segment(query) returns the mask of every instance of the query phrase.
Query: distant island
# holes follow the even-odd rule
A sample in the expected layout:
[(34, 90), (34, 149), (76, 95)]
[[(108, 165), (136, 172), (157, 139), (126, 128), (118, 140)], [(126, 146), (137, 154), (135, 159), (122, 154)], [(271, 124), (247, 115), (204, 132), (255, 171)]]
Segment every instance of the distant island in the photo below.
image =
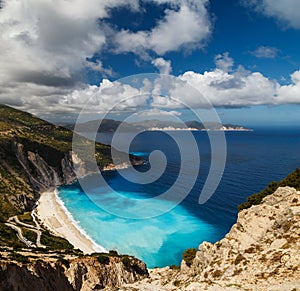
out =
[(224, 125), (217, 128), (205, 128), (201, 129), (190, 127), (184, 128), (168, 126), (169, 127), (153, 127), (146, 129), (149, 131), (254, 131), (251, 129), (245, 128), (241, 126), (232, 126)]
[(102, 119), (100, 126), (98, 120), (94, 120), (83, 123), (77, 124), (68, 124), (62, 124), (61, 126), (72, 130), (76, 129), (77, 132), (90, 132), (96, 129), (99, 133), (102, 132), (114, 132), (121, 126), (123, 131), (127, 132), (142, 131), (253, 131), (253, 129), (247, 128), (240, 125), (230, 124), (225, 124), (214, 122), (207, 122), (203, 123), (198, 121), (187, 121), (183, 123), (175, 122), (171, 121), (153, 120), (148, 120), (137, 122), (123, 122), (111, 119)]

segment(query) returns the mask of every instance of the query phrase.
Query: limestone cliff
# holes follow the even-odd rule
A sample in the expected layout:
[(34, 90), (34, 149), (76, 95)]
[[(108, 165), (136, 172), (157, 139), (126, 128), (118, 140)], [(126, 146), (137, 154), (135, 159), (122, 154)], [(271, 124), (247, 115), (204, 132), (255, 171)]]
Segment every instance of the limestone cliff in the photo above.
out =
[(54, 291), (52, 290), (75, 291), (100, 290), (106, 287), (110, 290), (117, 290), (122, 284), (131, 283), (143, 278), (148, 277), (148, 272), (144, 263), (132, 257), (128, 257), (128, 263), (124, 264), (122, 257), (106, 257), (108, 260), (99, 260), (97, 256), (87, 256), (79, 258), (72, 258), (61, 261), (53, 258), (32, 259), (24, 264), (12, 260), (8, 261), (0, 259), (0, 290), (7, 290), (11, 291), (18, 290), (33, 290)]
[(214, 290), (278, 290), (300, 291), (300, 192), (291, 187), (280, 188), (273, 194), (264, 198), (262, 204), (254, 206), (239, 213), (237, 222), (222, 240), (214, 244), (205, 242), (200, 245), (190, 267), (183, 260), (180, 270), (173, 270), (169, 268), (155, 269), (150, 272), (151, 278), (130, 286), (125, 286), (120, 290)]
[[(77, 140), (80, 153), (73, 153), (72, 148), (73, 132), (67, 129), (51, 124), (32, 115), (0, 104), (0, 195), (2, 195), (2, 201), (0, 198), (0, 222), (5, 220), (10, 216), (26, 211), (30, 211), (38, 198), (41, 191), (61, 185), (72, 183), (78, 176), (83, 176), (89, 173), (101, 170), (113, 163), (111, 156), (111, 152), (112, 148), (110, 146), (92, 142), (80, 136)], [(130, 155), (130, 160), (133, 165), (138, 165), (143, 163), (143, 159)], [(118, 153), (119, 160), (115, 162), (122, 164), (123, 160), (128, 160), (128, 154), (124, 153)], [(86, 149), (87, 145), (92, 145), (94, 149), (94, 154), (89, 154), (87, 159), (85, 159)], [(90, 161), (91, 158), (96, 164)]]
[(14, 150), (16, 154), (17, 159), (24, 169), (28, 176), (31, 184), (34, 189), (40, 192), (50, 188), (54, 188), (65, 184), (69, 184), (75, 181), (78, 175), (83, 176), (87, 174), (84, 162), (73, 152), (71, 150), (65, 153), (60, 163), (57, 167), (50, 166), (39, 154), (38, 152), (26, 151), (21, 143), (14, 142)]

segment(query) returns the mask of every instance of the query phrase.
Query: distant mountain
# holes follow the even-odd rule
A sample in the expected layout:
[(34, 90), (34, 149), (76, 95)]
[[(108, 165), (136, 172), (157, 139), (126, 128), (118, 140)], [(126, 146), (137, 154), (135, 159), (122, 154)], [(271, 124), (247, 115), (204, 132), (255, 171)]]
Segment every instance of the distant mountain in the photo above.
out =
[[(119, 121), (111, 119), (103, 119), (99, 127), (98, 126), (99, 121), (95, 120), (84, 123), (78, 124), (76, 126), (76, 132), (93, 132), (97, 127), (99, 132), (115, 132), (120, 125), (122, 125), (122, 130), (128, 132), (132, 131), (161, 130), (183, 130), (187, 129), (194, 130), (239, 130), (250, 130), (239, 125), (229, 124), (224, 124), (213, 122), (207, 122), (204, 124), (198, 121), (188, 121), (184, 123), (175, 122), (171, 121), (153, 120), (148, 120), (137, 122), (130, 123), (124, 122)], [(73, 130), (75, 126), (74, 124), (62, 124), (62, 126)]]
[[(101, 132), (115, 132), (122, 122), (111, 119), (105, 119), (103, 120), (102, 121), (100, 127), (98, 131)], [(98, 121), (96, 120), (92, 120), (94, 121), (89, 121), (84, 123), (78, 124), (76, 126), (76, 130), (79, 132), (88, 132), (93, 128), (98, 125)], [(75, 124), (68, 123), (66, 124), (62, 124), (60, 125), (70, 130), (74, 130), (75, 126)], [(123, 122), (123, 126), (129, 125), (128, 126), (128, 128), (132, 127), (128, 124), (129, 123)]]

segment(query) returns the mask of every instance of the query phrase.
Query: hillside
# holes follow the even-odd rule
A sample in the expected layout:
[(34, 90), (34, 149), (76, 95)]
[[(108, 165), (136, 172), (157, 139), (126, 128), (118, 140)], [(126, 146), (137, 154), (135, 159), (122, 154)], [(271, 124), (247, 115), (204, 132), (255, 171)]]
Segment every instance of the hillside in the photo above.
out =
[(181, 265), (178, 269), (174, 266), (161, 269), (154, 269), (150, 271), (150, 278), (133, 284), (123, 286), (120, 290), (129, 291), (142, 290), (146, 291), (157, 290), (167, 290), (196, 291), (200, 290), (217, 291), (244, 291), (248, 290), (259, 291), (296, 291), (300, 289), (300, 192), (293, 188), (285, 187), (277, 190), (263, 199), (261, 204), (253, 206), (240, 212), (237, 221), (223, 239), (215, 243), (203, 242), (198, 249), (190, 249), (184, 253)]
[[(41, 163), (43, 161), (50, 167), (58, 173), (59, 178), (63, 178), (62, 165), (62, 160), (67, 157), (72, 148), (72, 131), (51, 124), (27, 113), (2, 105), (0, 107), (0, 189), (1, 201), (0, 208), (1, 212), (0, 217), (0, 222), (6, 220), (9, 216), (23, 212), (31, 209), (35, 201), (38, 197), (38, 191), (48, 187), (55, 186), (50, 180), (55, 177), (39, 177), (43, 174), (35, 166), (39, 158)], [(101, 168), (111, 163), (110, 150), (108, 146), (97, 144), (98, 162)]]
[[(107, 254), (99, 253), (87, 255), (76, 249), (66, 240), (52, 234), (30, 213), (41, 191), (71, 182), (76, 178), (73, 160), (74, 156), (83, 174), (90, 170), (88, 162), (83, 163), (79, 156), (72, 152), (72, 131), (53, 125), (29, 114), (4, 106), (0, 106), (0, 279), (0, 290), (99, 290), (105, 288), (105, 290), (212, 290), (278, 290), (297, 291), (300, 287), (300, 232), (300, 191), (300, 168), (281, 181), (272, 183), (264, 190), (249, 197), (247, 202), (241, 206), (237, 222), (223, 239), (214, 244), (203, 242), (198, 249), (189, 249), (183, 255), (183, 259), (180, 267), (176, 266), (150, 270), (150, 278), (145, 264), (136, 258), (111, 251)], [(100, 169), (111, 168), (110, 147), (97, 143), (95, 157)], [(132, 162), (137, 164), (143, 161), (131, 156)], [(80, 141), (84, 144), (91, 142), (81, 137)]]
[[(206, 122), (204, 127), (204, 124), (198, 121), (186, 121), (185, 123), (181, 123), (172, 121), (155, 120), (148, 120), (130, 123), (109, 119), (103, 119), (98, 129), (98, 132), (115, 132), (121, 124), (122, 126), (122, 131), (132, 132), (139, 131), (152, 130), (153, 128), (158, 129), (172, 128), (177, 129), (192, 128), (195, 130), (207, 130), (205, 129), (214, 130), (227, 130), (225, 129), (234, 130), (251, 130), (238, 125), (228, 124), (224, 124), (212, 122)], [(76, 124), (76, 132), (89, 132), (93, 130), (98, 127), (99, 120), (94, 120), (83, 123)], [(63, 127), (73, 130), (75, 126), (74, 124), (62, 124)]]
[[(83, 162), (80, 158), (81, 153), (72, 153), (72, 143), (73, 131), (51, 124), (32, 115), (0, 104), (0, 248), (0, 290), (7, 290), (92, 290), (100, 289), (105, 286), (116, 287), (125, 282), (129, 283), (148, 276), (148, 272), (144, 263), (134, 257), (121, 255), (113, 251), (108, 254), (101, 254), (85, 255), (66, 240), (53, 234), (41, 224), (37, 217), (30, 212), (38, 199), (41, 192), (65, 184), (70, 183), (76, 179), (75, 168), (75, 161), (82, 174), (86, 174), (91, 170), (97, 170), (90, 167), (89, 161)], [(111, 147), (97, 143), (95, 147), (95, 156), (99, 169), (107, 167), (113, 168), (111, 157)], [(131, 155), (132, 164), (138, 164), (143, 161)], [(85, 145), (92, 142), (80, 137), (79, 141)], [(121, 158), (127, 154), (119, 153)]]
[[(81, 153), (76, 154), (72, 152), (72, 142), (73, 132), (62, 127), (56, 126), (40, 119), (30, 114), (8, 107), (4, 105), (0, 105), (0, 229), (1, 233), (0, 246), (12, 245), (21, 246), (13, 230), (6, 225), (8, 218), (31, 210), (38, 198), (41, 191), (61, 185), (70, 183), (77, 177), (74, 170), (73, 157), (78, 161), (77, 166), (84, 175), (95, 168), (90, 168), (89, 161), (82, 162), (79, 157)], [(95, 148), (95, 158), (100, 169), (112, 165), (111, 150), (109, 146), (96, 143)], [(131, 156), (132, 163), (137, 163), (142, 162), (137, 158)], [(80, 137), (80, 140), (84, 145), (92, 142)]]

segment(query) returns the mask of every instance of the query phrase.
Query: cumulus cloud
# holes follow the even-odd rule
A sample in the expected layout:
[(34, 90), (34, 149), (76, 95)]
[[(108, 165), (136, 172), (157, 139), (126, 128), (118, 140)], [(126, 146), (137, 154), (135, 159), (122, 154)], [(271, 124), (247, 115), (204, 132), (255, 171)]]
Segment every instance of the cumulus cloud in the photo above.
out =
[(256, 50), (251, 52), (251, 54), (258, 58), (276, 58), (278, 54), (279, 50), (277, 48), (266, 46), (261, 46), (256, 49)]
[(142, 112), (138, 112), (134, 114), (133, 113), (133, 117), (139, 117), (143, 119), (159, 119), (162, 117), (174, 117), (183, 115), (180, 112), (176, 111), (167, 111), (154, 108), (155, 109), (150, 109), (146, 111)]
[(169, 8), (165, 10), (165, 17), (157, 23), (157, 25), (151, 30), (134, 32), (127, 30), (123, 30), (115, 35), (115, 39), (116, 45), (115, 52), (131, 52), (140, 53), (146, 50), (151, 50), (155, 52), (159, 55), (163, 55), (170, 51), (175, 51), (179, 49), (186, 48), (203, 47), (211, 32), (211, 24), (208, 12), (207, 10), (208, 0), (191, 0), (171, 1), (163, 0), (161, 1), (155, 0), (153, 1), (162, 4), (169, 3), (174, 9)]
[(298, 70), (291, 75), (291, 84), (282, 86), (278, 88), (277, 95), (278, 93), (278, 102), (282, 104), (288, 103), (292, 103), (299, 104), (300, 102), (300, 70)]
[(219, 54), (215, 56), (215, 63), (217, 68), (226, 72), (231, 71), (232, 68), (234, 64), (234, 60), (230, 57), (228, 52), (223, 53), (225, 54)]
[(266, 15), (267, 16), (276, 18), (280, 22), (285, 25), (296, 29), (300, 29), (300, 1), (296, 0), (275, 0), (277, 1), (271, 0), (243, 0), (244, 5), (254, 8), (257, 11)]
[[(100, 72), (110, 77), (113, 73), (112, 69), (104, 67), (101, 59), (90, 61), (95, 53), (100, 55), (103, 50), (114, 48), (115, 53), (131, 52), (151, 56), (148, 60), (163, 74), (171, 74), (171, 62), (159, 56), (171, 51), (203, 47), (211, 32), (212, 27), (207, 8), (208, 0), (112, 0), (108, 1), (94, 0), (87, 2), (83, 0), (56, 1), (51, 0), (16, 0), (6, 1), (0, 11), (0, 102), (16, 106), (34, 113), (43, 113), (48, 111), (69, 113), (76, 112), (90, 99), (93, 106), (92, 111), (104, 111), (113, 108), (117, 111), (134, 110), (146, 106), (158, 110), (164, 108), (170, 111), (182, 108), (187, 104), (196, 107), (206, 106), (203, 96), (215, 106), (233, 106), (237, 107), (266, 104), (300, 103), (299, 90), (300, 90), (299, 71), (292, 73), (290, 84), (283, 86), (258, 72), (248, 72), (241, 66), (234, 66), (234, 61), (228, 53), (220, 54), (215, 57), (216, 66), (213, 70), (202, 73), (196, 72), (186, 72), (172, 79), (142, 80), (140, 88), (132, 84), (113, 83), (106, 78), (97, 86), (87, 85), (82, 78), (82, 72), (88, 70)], [(111, 9), (125, 5), (135, 11), (142, 11), (141, 5), (147, 1), (166, 7), (163, 17), (158, 20), (152, 29), (136, 31), (122, 30), (118, 32), (104, 20), (109, 18)], [(189, 84), (196, 88), (197, 92), (187, 85)]]
[[(168, 51), (201, 46), (210, 33), (211, 26), (207, 9), (208, 0), (112, 0), (108, 1), (94, 0), (87, 1), (81, 0), (58, 1), (50, 0), (17, 0), (13, 1), (1, 1), (0, 22), (0, 102), (17, 105), (21, 108), (33, 111), (45, 106), (45, 111), (51, 109), (56, 110), (62, 103), (62, 97), (79, 88), (84, 87), (83, 83), (85, 79), (84, 72), (101, 72), (103, 76), (109, 77), (114, 74), (113, 70), (104, 66), (101, 59), (101, 53), (105, 50), (109, 50), (118, 43), (120, 48), (119, 53), (130, 52), (147, 55), (147, 50), (152, 50), (151, 54), (163, 54)], [(129, 31), (116, 31), (116, 27), (109, 25), (110, 11), (115, 8), (124, 7), (143, 13), (143, 6), (147, 1), (157, 5), (165, 5), (166, 9), (163, 18), (157, 21), (151, 31), (138, 31), (134, 33)], [(162, 72), (171, 73), (171, 63), (157, 57), (152, 63)], [(100, 59), (91, 61), (95, 54), (99, 55)], [(113, 35), (117, 35), (114, 40)]]
[(119, 82), (112, 82), (107, 79), (103, 79), (99, 86), (91, 85), (86, 85), (84, 88), (75, 90), (71, 93), (64, 97), (64, 98), (61, 102), (62, 105), (81, 108), (88, 104), (91, 112), (99, 112), (118, 111), (122, 111), (135, 110), (141, 106), (145, 106), (148, 96), (143, 93), (143, 88), (139, 89), (127, 84), (123, 84)]
[[(94, 100), (92, 104), (99, 105), (101, 109), (106, 108), (113, 103), (121, 104), (115, 108), (123, 110), (137, 110), (140, 108), (145, 108), (159, 110), (177, 110), (189, 107), (193, 108), (232, 107), (238, 108), (251, 106), (264, 105), (300, 104), (300, 71), (294, 72), (291, 76), (291, 84), (282, 86), (275, 80), (271, 80), (259, 72), (252, 72), (245, 70), (240, 64), (235, 70), (233, 67), (234, 60), (226, 53), (215, 58), (216, 68), (212, 70), (201, 73), (190, 71), (178, 76), (169, 76), (161, 75), (154, 79), (148, 79), (142, 76), (143, 80), (135, 83), (141, 84), (138, 88), (133, 85), (123, 84), (118, 82), (115, 84), (107, 80), (101, 83), (99, 87), (95, 86), (90, 86), (81, 91), (74, 92), (68, 97), (66, 102), (69, 104), (85, 103), (88, 98)], [(129, 98), (124, 102), (120, 102), (123, 98)], [(92, 107), (93, 110), (98, 107)]]
[[(231, 74), (218, 69), (202, 74), (193, 72), (187, 72), (180, 76), (179, 78), (186, 81), (201, 92), (215, 107), (243, 107), (255, 105), (274, 104), (275, 101), (274, 96), (276, 91), (277, 83), (268, 79), (260, 73), (256, 72), (245, 74), (241, 74), (238, 72)], [(230, 83), (230, 86), (226, 85)]]
[(162, 74), (170, 74), (172, 70), (171, 63), (172, 62), (168, 60), (168, 61), (162, 58), (157, 58), (153, 60), (152, 61), (151, 63), (156, 67), (157, 67), (161, 75)]
[(109, 16), (108, 12), (110, 8), (132, 3), (132, 9), (136, 9), (134, 5), (137, 1), (112, 0), (108, 1), (91, 0), (88, 4), (83, 0), (57, 1), (47, 0), (43, 1), (35, 0), (4, 1), (0, 14), (0, 86), (6, 89), (0, 93), (0, 102), (11, 104), (17, 102), (13, 99), (19, 98), (18, 103), (25, 108), (38, 108), (40, 103), (46, 106), (52, 102), (54, 110), (61, 97), (69, 90), (73, 90), (81, 81), (82, 71), (85, 67), (103, 72), (107, 75), (111, 73), (109, 69), (104, 68), (101, 62), (93, 64), (85, 59), (91, 58), (95, 52), (100, 51), (106, 43), (106, 26), (100, 23), (99, 20)]

